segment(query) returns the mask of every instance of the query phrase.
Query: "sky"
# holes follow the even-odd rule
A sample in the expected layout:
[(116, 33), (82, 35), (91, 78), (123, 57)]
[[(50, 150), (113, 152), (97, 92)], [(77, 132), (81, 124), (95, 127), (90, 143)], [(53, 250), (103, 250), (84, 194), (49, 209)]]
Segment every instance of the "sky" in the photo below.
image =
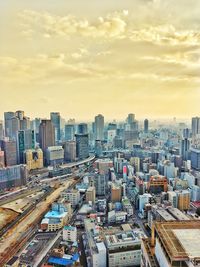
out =
[(5, 111), (25, 110), (26, 114), (32, 118), (37, 117), (48, 117), (51, 111), (59, 111), (65, 119), (74, 118), (81, 120), (92, 120), (96, 114), (102, 113), (108, 119), (124, 119), (128, 113), (135, 113), (138, 118), (167, 118), (171, 117), (184, 118), (200, 115), (200, 0), (194, 0), (72, 0), (36, 0), (32, 1), (22, 0), (0, 0), (0, 118)]

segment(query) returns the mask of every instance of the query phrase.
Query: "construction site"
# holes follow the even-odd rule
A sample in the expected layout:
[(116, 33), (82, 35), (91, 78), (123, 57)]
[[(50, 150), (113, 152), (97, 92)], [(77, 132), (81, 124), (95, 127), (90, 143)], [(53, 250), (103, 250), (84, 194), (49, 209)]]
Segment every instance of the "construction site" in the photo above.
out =
[[(143, 245), (148, 255), (148, 258), (151, 262), (151, 267), (162, 266), (200, 266), (200, 247), (199, 243), (200, 237), (200, 220), (188, 220), (186, 221), (179, 221), (157, 222), (153, 225), (152, 229), (151, 238), (143, 240)], [(164, 265), (159, 265), (162, 263)]]

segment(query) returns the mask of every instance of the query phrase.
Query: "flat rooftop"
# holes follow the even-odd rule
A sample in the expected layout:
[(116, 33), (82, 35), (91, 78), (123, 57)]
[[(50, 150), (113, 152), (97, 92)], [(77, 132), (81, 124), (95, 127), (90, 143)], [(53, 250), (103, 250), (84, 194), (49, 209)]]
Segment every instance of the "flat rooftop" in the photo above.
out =
[(199, 244), (200, 236), (200, 221), (197, 221), (192, 220), (188, 221), (184, 221), (164, 222), (156, 222), (155, 224), (155, 228), (157, 235), (162, 243), (168, 255), (172, 261), (186, 261), (190, 259), (195, 256), (196, 257), (200, 257), (200, 248)]
[(172, 231), (174, 232), (174, 233), (185, 250), (188, 254), (189, 258), (191, 258), (200, 257), (200, 229), (191, 229), (188, 231), (187, 231), (184, 229), (177, 229)]
[(113, 234), (107, 235), (105, 235), (106, 240), (108, 247), (119, 245), (128, 244), (126, 243), (132, 244), (136, 244), (140, 242), (143, 237), (144, 239), (145, 235), (140, 231), (136, 231), (130, 230), (132, 231), (124, 231)]

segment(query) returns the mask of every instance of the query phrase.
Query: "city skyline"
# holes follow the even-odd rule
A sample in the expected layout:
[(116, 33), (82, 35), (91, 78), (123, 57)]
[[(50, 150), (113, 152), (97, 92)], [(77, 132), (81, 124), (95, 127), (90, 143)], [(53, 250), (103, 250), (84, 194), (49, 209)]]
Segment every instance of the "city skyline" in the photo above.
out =
[(9, 0), (0, 2), (0, 15), (1, 19), (0, 36), (1, 40), (0, 55), (0, 72), (1, 95), (5, 101), (1, 101), (0, 114), (7, 110), (24, 110), (32, 117), (47, 117), (51, 111), (60, 111), (64, 118), (76, 117), (81, 121), (86, 120), (91, 121), (96, 114), (102, 113), (106, 118), (121, 120), (131, 111), (138, 114), (138, 118), (166, 118), (173, 117), (182, 118), (196, 116), (199, 111), (198, 100), (200, 96), (199, 61), (199, 12), (200, 4), (197, 0), (188, 1), (184, 0), (174, 2), (170, 0), (114, 1), (91, 1), (87, 0), (83, 3), (79, 0), (68, 2), (61, 0), (55, 3), (54, 1), (34, 2)]

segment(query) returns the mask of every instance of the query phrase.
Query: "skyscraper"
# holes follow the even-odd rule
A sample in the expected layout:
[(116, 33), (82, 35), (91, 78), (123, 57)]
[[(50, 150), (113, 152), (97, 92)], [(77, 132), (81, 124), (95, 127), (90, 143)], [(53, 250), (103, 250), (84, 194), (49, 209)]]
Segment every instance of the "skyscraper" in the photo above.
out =
[(189, 159), (190, 149), (190, 141), (186, 138), (185, 138), (181, 140), (180, 152), (180, 156), (181, 155), (183, 160), (185, 160), (185, 161)]
[(194, 137), (198, 134), (200, 134), (200, 117), (193, 117), (192, 120), (192, 136)]
[(18, 132), (17, 139), (17, 145), (18, 159), (18, 163), (25, 163), (25, 150), (30, 149), (34, 149), (35, 147), (35, 137), (34, 130), (26, 129), (28, 130), (21, 130)]
[(127, 122), (128, 124), (132, 124), (135, 120), (135, 114), (131, 114), (133, 113), (129, 114), (128, 113)]
[(88, 157), (89, 155), (89, 145), (88, 134), (77, 134), (75, 135), (76, 141), (76, 149), (77, 157), (80, 159), (84, 159)]
[(104, 117), (100, 114), (96, 116), (95, 117), (94, 131), (95, 135), (95, 140), (104, 140)]
[(88, 132), (87, 124), (85, 123), (80, 123), (79, 125), (78, 123), (77, 130), (77, 134), (87, 134)]
[(55, 128), (51, 120), (42, 120), (39, 127), (39, 140), (40, 146), (44, 153), (44, 154), (46, 153), (46, 149), (51, 146), (55, 146)]
[(194, 148), (192, 146), (191, 151), (191, 164), (192, 168), (196, 169), (196, 170), (200, 171), (200, 149)]
[(67, 141), (74, 140), (75, 130), (75, 126), (72, 124), (66, 124), (65, 127), (65, 140)]
[(65, 141), (64, 148), (64, 157), (65, 161), (69, 162), (73, 162), (76, 161), (76, 142), (74, 141), (67, 141), (66, 143)]
[(16, 141), (14, 140), (3, 140), (2, 143), (2, 150), (3, 150), (5, 154), (4, 153), (5, 159), (5, 165), (8, 166), (16, 165), (17, 163), (17, 154)]
[(5, 130), (5, 136), (8, 137), (9, 137), (10, 131), (10, 119), (15, 116), (15, 113), (13, 112), (8, 111), (10, 112), (4, 112), (4, 116)]
[(145, 119), (144, 122), (144, 132), (147, 133), (148, 133), (149, 123), (148, 119)]
[(56, 141), (59, 141), (61, 138), (61, 120), (60, 113), (58, 112), (51, 112), (50, 115), (51, 120), (55, 128), (55, 137)]
[(0, 123), (0, 140), (2, 140), (4, 135), (3, 128), (3, 124), (1, 120)]
[(20, 122), (18, 118), (14, 116), (15, 117), (12, 117), (9, 121), (9, 133), (8, 137), (11, 139), (16, 140), (17, 136), (17, 133), (20, 129)]

